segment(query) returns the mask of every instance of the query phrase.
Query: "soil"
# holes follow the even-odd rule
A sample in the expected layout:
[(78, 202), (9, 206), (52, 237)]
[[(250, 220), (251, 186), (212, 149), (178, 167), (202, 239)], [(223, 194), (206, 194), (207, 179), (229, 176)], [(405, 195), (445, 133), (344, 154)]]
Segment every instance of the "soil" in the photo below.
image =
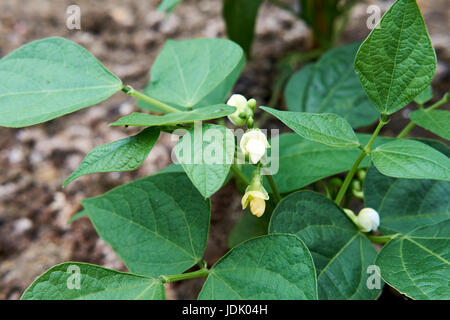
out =
[[(0, 299), (18, 299), (35, 278), (53, 265), (66, 261), (83, 261), (125, 271), (125, 267), (109, 246), (100, 239), (86, 217), (67, 225), (68, 219), (81, 209), (80, 199), (101, 194), (117, 186), (156, 172), (170, 164), (170, 152), (175, 143), (168, 134), (163, 134), (140, 169), (132, 172), (87, 175), (62, 189), (63, 182), (93, 147), (134, 134), (136, 129), (112, 128), (107, 124), (122, 116), (138, 110), (133, 99), (120, 92), (110, 99), (95, 106), (43, 124), (21, 129), (0, 128)], [(225, 37), (220, 0), (185, 0), (171, 16), (155, 11), (159, 1), (103, 0), (92, 1), (82, 0), (76, 1), (81, 9), (81, 30), (69, 30), (66, 26), (66, 9), (73, 1), (51, 1), (1, 0), (0, 5), (0, 58), (29, 41), (51, 36), (63, 36), (84, 46), (127, 84), (141, 90), (148, 81), (148, 70), (167, 38), (182, 39), (201, 37)], [(266, 3), (260, 12), (253, 51), (253, 60), (249, 61), (234, 91), (256, 99), (261, 104), (267, 103), (271, 95), (271, 84), (277, 76), (276, 61), (289, 51), (307, 51), (312, 43), (311, 35), (305, 24), (286, 12)], [(450, 37), (449, 33), (450, 7), (447, 0), (424, 1), (419, 1), (437, 51), (439, 66), (434, 83), (436, 98), (450, 89)], [(212, 197), (212, 222), (209, 241), (205, 257), (210, 265), (227, 251), (227, 235), (234, 224), (243, 214), (239, 205), (240, 196), (232, 182)], [(342, 44), (363, 39), (369, 31), (365, 26), (367, 5), (378, 4), (385, 11), (393, 1), (364, 1), (356, 6), (341, 40)], [(167, 286), (167, 298), (172, 299), (195, 299), (203, 281), (196, 279)], [(397, 134), (407, 121), (407, 115), (411, 108), (407, 108), (396, 114), (396, 125), (389, 126), (382, 134), (388, 135)], [(435, 137), (423, 130), (415, 129), (412, 134)], [(270, 126), (280, 126), (275, 121)]]

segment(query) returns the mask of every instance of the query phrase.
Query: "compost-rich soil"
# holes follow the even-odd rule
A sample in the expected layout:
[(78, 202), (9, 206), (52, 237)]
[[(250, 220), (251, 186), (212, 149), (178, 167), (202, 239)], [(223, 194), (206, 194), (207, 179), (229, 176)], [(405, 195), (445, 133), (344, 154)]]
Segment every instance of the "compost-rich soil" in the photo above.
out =
[[(176, 141), (164, 133), (140, 169), (132, 172), (89, 175), (81, 178), (62, 189), (62, 183), (93, 147), (134, 134), (137, 129), (109, 127), (108, 123), (137, 110), (134, 100), (119, 92), (110, 99), (95, 106), (46, 123), (23, 129), (0, 128), (0, 299), (18, 299), (35, 278), (53, 265), (66, 261), (83, 261), (119, 270), (127, 270), (111, 248), (100, 239), (86, 217), (67, 225), (68, 219), (81, 209), (80, 199), (98, 195), (116, 186), (156, 172), (170, 164), (170, 153)], [(73, 1), (51, 1), (1, 0), (0, 5), (0, 57), (30, 41), (50, 36), (63, 36), (84, 46), (127, 84), (141, 90), (148, 81), (148, 70), (167, 38), (182, 39), (201, 37), (224, 37), (224, 26), (221, 16), (221, 0), (185, 0), (171, 16), (155, 11), (159, 1), (80, 0), (75, 3), (81, 7), (81, 30), (69, 30), (66, 26), (66, 9)], [(260, 12), (253, 51), (253, 60), (248, 62), (235, 91), (256, 99), (261, 104), (267, 103), (271, 95), (271, 85), (277, 76), (276, 61), (287, 52), (303, 52), (311, 47), (311, 35), (305, 24), (286, 12), (266, 3)], [(212, 197), (212, 222), (205, 258), (211, 265), (227, 251), (227, 236), (236, 220), (241, 217), (240, 196), (232, 182)], [(437, 51), (439, 64), (434, 84), (437, 96), (449, 89), (450, 47), (449, 23), (450, 9), (446, 0), (423, 1), (419, 1)], [(355, 7), (340, 43), (362, 40), (371, 31), (366, 28), (367, 6), (375, 3), (385, 11), (393, 1), (363, 1)], [(201, 286), (202, 279), (167, 285), (167, 298), (172, 299), (194, 299)], [(406, 122), (408, 108), (397, 114), (397, 125), (389, 126), (383, 134), (394, 135)], [(431, 135), (417, 128), (413, 134)], [(275, 122), (270, 126), (280, 126)]]

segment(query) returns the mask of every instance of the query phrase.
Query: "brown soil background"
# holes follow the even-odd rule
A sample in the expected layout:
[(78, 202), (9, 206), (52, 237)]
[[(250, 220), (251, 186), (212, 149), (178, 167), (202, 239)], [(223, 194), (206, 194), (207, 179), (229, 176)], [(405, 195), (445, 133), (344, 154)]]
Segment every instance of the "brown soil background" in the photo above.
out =
[[(107, 125), (121, 116), (137, 110), (134, 100), (119, 92), (110, 99), (98, 105), (43, 124), (21, 129), (0, 128), (0, 299), (18, 299), (35, 278), (53, 265), (66, 261), (83, 261), (125, 271), (125, 267), (109, 246), (100, 239), (86, 217), (68, 226), (66, 221), (81, 209), (80, 202), (83, 198), (98, 195), (116, 186), (156, 172), (170, 164), (170, 153), (174, 143), (167, 134), (162, 136), (141, 168), (133, 172), (89, 175), (78, 179), (63, 190), (61, 184), (93, 147), (125, 137), (136, 132), (132, 129), (111, 128)], [(66, 9), (73, 1), (52, 1), (0, 0), (0, 58), (29, 41), (50, 36), (63, 36), (84, 46), (127, 84), (141, 90), (148, 81), (148, 70), (167, 38), (182, 39), (200, 37), (225, 37), (220, 0), (185, 0), (170, 17), (155, 11), (159, 1), (81, 0), (76, 2), (81, 8), (81, 30), (68, 30), (65, 25)], [(265, 104), (271, 96), (271, 84), (276, 76), (275, 62), (288, 51), (305, 51), (311, 46), (311, 35), (304, 23), (297, 20), (288, 13), (266, 3), (260, 12), (253, 51), (254, 59), (248, 62), (235, 91), (257, 99), (259, 104)], [(448, 0), (421, 0), (420, 4), (438, 55), (438, 71), (433, 83), (437, 97), (450, 88), (450, 8)], [(206, 258), (211, 265), (228, 250), (226, 243), (227, 236), (235, 221), (243, 215), (239, 203), (240, 196), (232, 183), (213, 196), (212, 222)], [(342, 44), (363, 39), (370, 32), (365, 26), (367, 5), (378, 4), (385, 11), (393, 1), (370, 0), (357, 4), (341, 41)], [(196, 279), (167, 286), (167, 298), (172, 299), (195, 299), (203, 280)], [(407, 114), (411, 107), (396, 114), (395, 120), (382, 134), (389, 135), (397, 134), (407, 121)], [(435, 137), (422, 129), (415, 129), (413, 135)]]

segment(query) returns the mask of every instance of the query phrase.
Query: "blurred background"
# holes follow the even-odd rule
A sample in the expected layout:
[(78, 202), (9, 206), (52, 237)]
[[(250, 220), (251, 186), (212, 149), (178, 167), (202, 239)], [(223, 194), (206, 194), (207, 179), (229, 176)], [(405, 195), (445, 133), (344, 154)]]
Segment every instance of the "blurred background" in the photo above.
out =
[[(156, 172), (170, 164), (170, 152), (175, 143), (168, 134), (162, 136), (140, 169), (126, 173), (93, 174), (78, 179), (63, 190), (61, 186), (64, 181), (93, 147), (135, 134), (136, 130), (108, 126), (108, 124), (122, 116), (138, 110), (131, 97), (118, 93), (110, 99), (97, 105), (46, 123), (23, 129), (0, 128), (0, 299), (18, 299), (24, 290), (36, 277), (53, 265), (66, 261), (79, 261), (92, 263), (119, 270), (126, 271), (125, 267), (110, 248), (98, 236), (86, 217), (67, 225), (68, 219), (81, 209), (81, 199), (98, 195), (116, 186)], [(201, 37), (225, 37), (225, 27), (221, 14), (222, 0), (184, 0), (171, 15), (156, 11), (160, 0), (101, 0), (91, 1), (41, 0), (37, 1), (15, 0), (0, 0), (0, 58), (29, 41), (51, 36), (63, 36), (84, 46), (126, 83), (143, 90), (149, 79), (149, 69), (167, 39), (183, 39)], [(247, 64), (234, 91), (256, 99), (260, 105), (267, 103), (272, 96), (272, 84), (278, 77), (277, 61), (288, 52), (306, 52), (314, 46), (312, 32), (304, 22), (266, 0), (259, 13), (251, 60)], [(438, 70), (433, 83), (436, 101), (450, 88), (450, 0), (419, 0), (438, 58)], [(231, 182), (212, 198), (212, 222), (206, 258), (211, 265), (227, 251), (227, 236), (235, 221), (243, 215), (240, 205), (240, 196)], [(368, 16), (367, 7), (374, 4), (380, 7), (383, 14), (394, 1), (367, 0), (357, 3), (349, 17), (348, 23), (338, 43), (343, 44), (363, 40), (370, 31), (366, 26)], [(203, 280), (193, 280), (167, 285), (167, 299), (195, 299)], [(81, 30), (69, 30), (66, 26), (67, 6), (77, 4), (81, 10)], [(409, 107), (395, 114), (395, 125), (389, 125), (383, 135), (395, 135), (407, 123)], [(436, 137), (428, 132), (416, 127), (411, 135)], [(278, 107), (284, 107), (282, 98)], [(284, 0), (288, 5), (294, 1)]]

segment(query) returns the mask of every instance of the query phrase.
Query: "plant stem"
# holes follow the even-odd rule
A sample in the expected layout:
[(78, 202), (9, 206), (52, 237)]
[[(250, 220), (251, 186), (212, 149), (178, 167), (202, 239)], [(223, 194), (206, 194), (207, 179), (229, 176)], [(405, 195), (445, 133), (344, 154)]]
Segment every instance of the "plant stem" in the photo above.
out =
[[(426, 112), (436, 109), (443, 105), (450, 100), (450, 94), (448, 93), (447, 93), (443, 96), (444, 97), (428, 108), (424, 109), (422, 109)], [(414, 122), (410, 121), (406, 127), (398, 134), (397, 138), (403, 138), (414, 128), (416, 124)]]
[(403, 130), (398, 134), (397, 138), (402, 138), (406, 136), (415, 126), (415, 123), (411, 121), (410, 121), (407, 126), (405, 126)]
[(241, 181), (244, 185), (249, 185), (250, 183), (250, 181), (245, 175), (242, 171), (236, 164), (232, 164), (231, 166), (231, 170), (236, 178)]
[(165, 276), (161, 276), (163, 283), (167, 283), (190, 279), (209, 276), (208, 275), (210, 270), (203, 268), (202, 269), (195, 271), (192, 272), (175, 275)]
[(353, 166), (346, 176), (344, 181), (339, 190), (335, 200), (335, 203), (339, 206), (343, 199), (351, 182), (361, 163), (365, 156), (369, 154), (372, 146), (376, 138), (380, 132), (382, 128), (387, 122), (384, 116), (379, 122), (377, 127), (371, 137), (369, 141), (365, 147), (361, 148), (363, 150), (362, 152), (355, 162)]
[(356, 172), (360, 164), (365, 157), (366, 156), (366, 152), (362, 152), (345, 178), (344, 182), (340, 188), (335, 200), (335, 203), (339, 206)]
[(326, 197), (332, 200), (332, 196), (329, 188), (327, 184), (322, 180), (319, 181), (319, 182), (322, 187), (322, 188), (325, 193)]
[(122, 88), (122, 89), (125, 93), (138, 99), (148, 103), (167, 113), (179, 112), (181, 111), (168, 105), (156, 99), (150, 97), (136, 90), (130, 86), (129, 85)]
[(266, 177), (268, 181), (271, 188), (272, 192), (274, 196), (275, 203), (279, 203), (281, 201), (281, 197), (275, 182), (272, 176), (273, 175), (266, 175)]
[(366, 153), (369, 153), (375, 140), (379, 134), (383, 126), (388, 123), (388, 122), (385, 117), (384, 115), (382, 119), (381, 118), (377, 126), (368, 143), (364, 148), (366, 151)]
[(373, 243), (382, 244), (384, 244), (390, 241), (399, 235), (395, 234), (393, 235), (381, 236), (367, 235), (368, 239)]

